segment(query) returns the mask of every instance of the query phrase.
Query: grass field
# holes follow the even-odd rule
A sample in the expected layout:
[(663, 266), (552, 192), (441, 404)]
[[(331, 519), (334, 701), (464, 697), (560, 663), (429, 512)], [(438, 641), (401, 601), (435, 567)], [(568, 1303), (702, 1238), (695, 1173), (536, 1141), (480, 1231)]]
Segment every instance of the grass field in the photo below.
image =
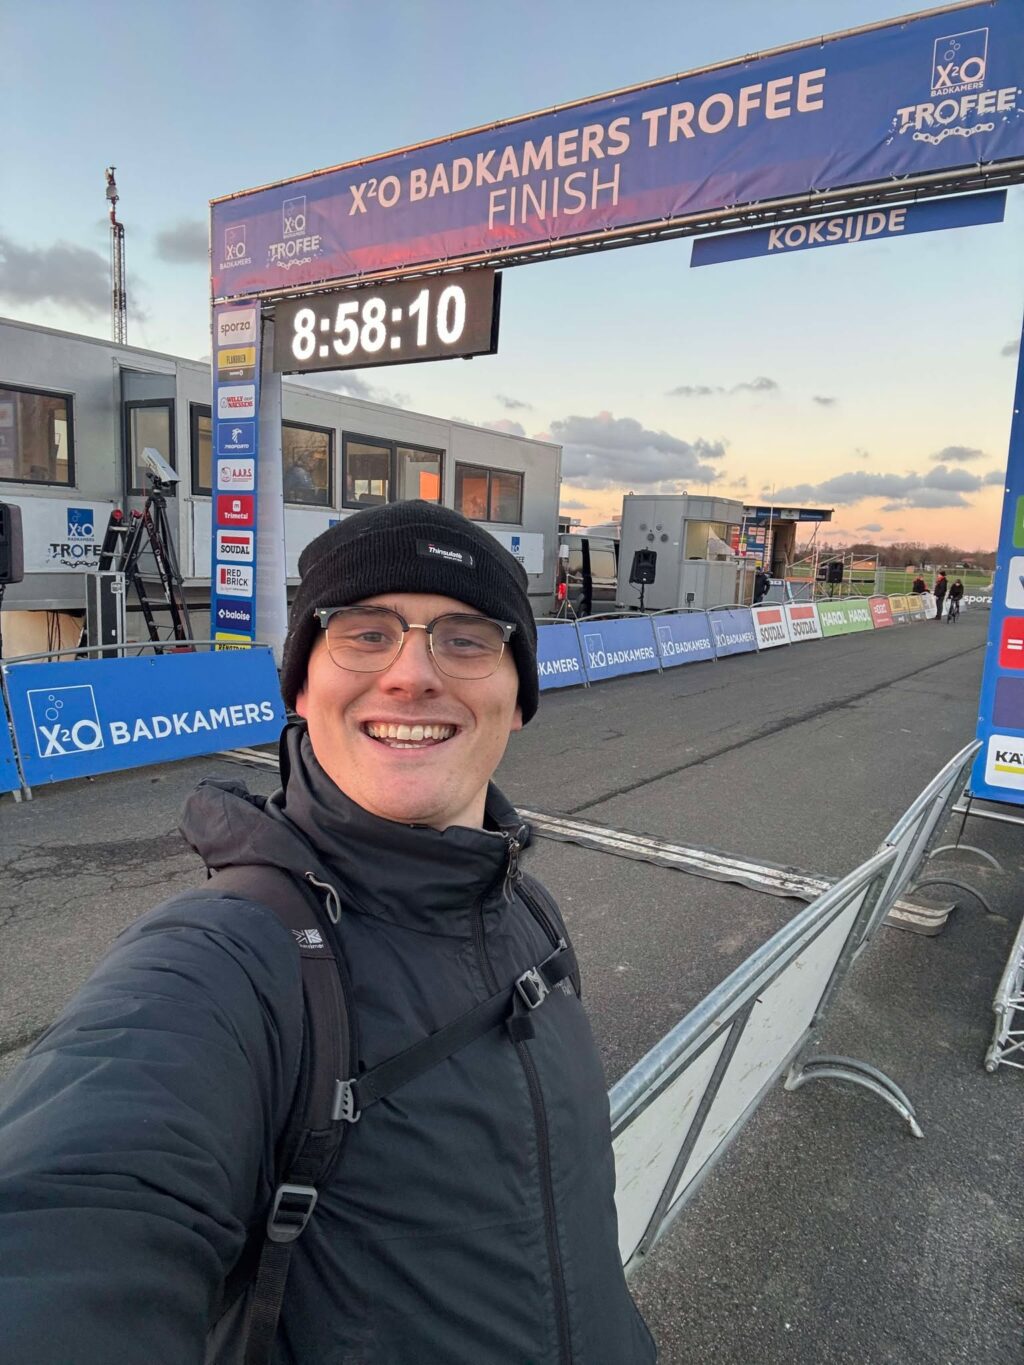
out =
[[(917, 572), (906, 573), (900, 570), (884, 570), (884, 586), (883, 591), (887, 594), (896, 594), (909, 592)], [(957, 577), (961, 578), (968, 593), (990, 586), (993, 573), (985, 571), (965, 571), (959, 574), (952, 571), (946, 574), (950, 583)], [(844, 584), (844, 593), (852, 588), (853, 592), (869, 595), (875, 591), (873, 571), (865, 570), (854, 570), (852, 585), (848, 574)], [(930, 591), (934, 580), (934, 574), (921, 574)]]

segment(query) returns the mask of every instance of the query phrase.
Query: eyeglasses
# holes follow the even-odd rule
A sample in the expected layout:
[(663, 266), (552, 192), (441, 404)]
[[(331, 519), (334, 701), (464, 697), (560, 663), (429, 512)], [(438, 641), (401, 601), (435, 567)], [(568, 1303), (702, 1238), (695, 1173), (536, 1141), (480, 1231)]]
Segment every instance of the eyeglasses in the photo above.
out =
[(440, 672), (450, 677), (462, 679), (481, 679), (493, 675), (500, 664), (505, 647), (516, 626), (473, 614), (453, 613), (439, 616), (425, 625), (408, 623), (399, 613), (386, 607), (357, 607), (319, 608), (314, 613), (326, 635), (327, 648), (333, 662), (346, 670), (363, 673), (383, 672), (398, 658), (410, 630), (425, 630), (431, 657)]

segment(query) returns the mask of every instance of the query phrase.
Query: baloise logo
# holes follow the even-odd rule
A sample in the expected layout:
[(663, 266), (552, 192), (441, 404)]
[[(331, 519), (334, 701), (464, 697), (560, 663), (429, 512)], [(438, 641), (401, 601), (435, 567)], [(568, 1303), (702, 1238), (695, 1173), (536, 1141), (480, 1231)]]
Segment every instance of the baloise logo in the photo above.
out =
[(36, 741), (37, 752), (41, 758), (72, 755), (103, 748), (103, 741), (93, 688), (88, 685), (74, 685), (65, 687), (29, 690), (27, 695)]

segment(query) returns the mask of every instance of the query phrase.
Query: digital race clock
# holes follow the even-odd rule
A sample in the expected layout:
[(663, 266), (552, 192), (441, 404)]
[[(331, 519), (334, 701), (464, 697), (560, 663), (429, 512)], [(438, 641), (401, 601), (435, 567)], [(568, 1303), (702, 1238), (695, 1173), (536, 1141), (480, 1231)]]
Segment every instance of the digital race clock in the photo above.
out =
[(497, 351), (501, 277), (494, 270), (480, 269), (415, 280), (399, 281), (356, 290), (348, 289), (277, 302), (274, 311), (274, 370), (287, 374), (472, 356)]

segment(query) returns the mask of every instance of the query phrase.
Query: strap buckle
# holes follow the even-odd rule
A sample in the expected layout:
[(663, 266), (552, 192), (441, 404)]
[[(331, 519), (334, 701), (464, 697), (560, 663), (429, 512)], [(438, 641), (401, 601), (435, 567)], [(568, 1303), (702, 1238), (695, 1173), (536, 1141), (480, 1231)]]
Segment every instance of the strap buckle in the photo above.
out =
[(533, 1010), (540, 1006), (550, 993), (550, 989), (537, 968), (531, 968), (520, 977), (515, 984), (516, 991), (529, 1010)]
[(331, 1115), (332, 1121), (342, 1121), (353, 1124), (359, 1121), (362, 1111), (358, 1108), (355, 1090), (355, 1082), (351, 1080), (337, 1080), (335, 1086), (335, 1095)]
[(282, 1184), (276, 1190), (273, 1204), (267, 1222), (267, 1236), (272, 1242), (285, 1243), (294, 1241), (304, 1230), (309, 1221), (318, 1199), (317, 1190), (311, 1186)]

